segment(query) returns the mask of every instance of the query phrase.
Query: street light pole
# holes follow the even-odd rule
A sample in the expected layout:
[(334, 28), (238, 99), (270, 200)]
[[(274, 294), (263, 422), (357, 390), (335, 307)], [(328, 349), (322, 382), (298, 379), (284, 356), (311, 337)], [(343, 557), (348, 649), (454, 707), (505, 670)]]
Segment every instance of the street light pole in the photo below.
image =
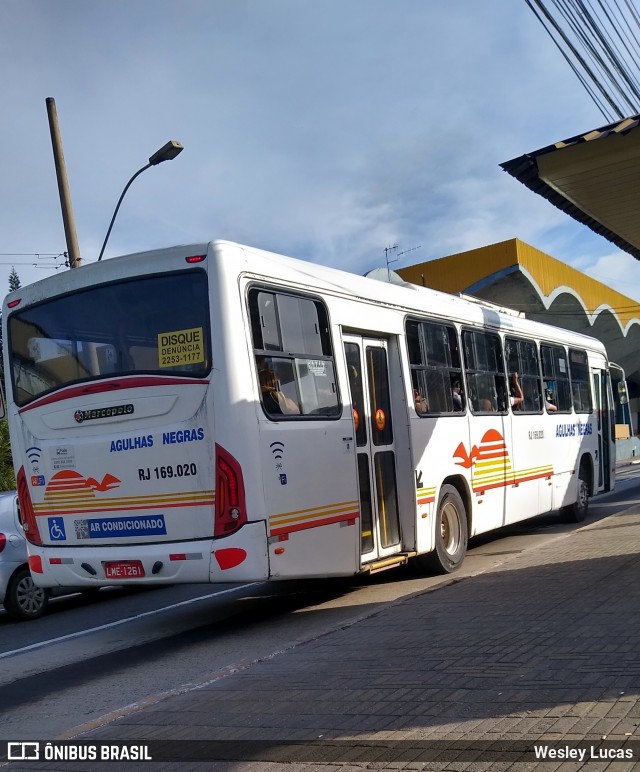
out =
[(101, 260), (114, 223), (122, 201), (127, 191), (135, 179), (143, 172), (147, 169), (168, 160), (172, 160), (184, 149), (180, 142), (173, 140), (167, 143), (149, 158), (149, 162), (135, 173), (130, 179), (126, 185), (118, 201), (115, 209), (97, 261)]
[(48, 116), (60, 199), (70, 268), (80, 267), (81, 261), (70, 194), (66, 172), (66, 168), (59, 129), (56, 106), (54, 98), (48, 97), (46, 103)]

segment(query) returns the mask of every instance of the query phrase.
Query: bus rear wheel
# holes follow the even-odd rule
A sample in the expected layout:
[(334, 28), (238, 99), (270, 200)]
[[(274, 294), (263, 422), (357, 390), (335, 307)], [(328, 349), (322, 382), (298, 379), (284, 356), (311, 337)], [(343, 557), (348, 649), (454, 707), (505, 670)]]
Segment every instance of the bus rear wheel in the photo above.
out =
[(459, 568), (462, 564), (467, 551), (468, 533), (466, 511), (463, 501), (457, 489), (451, 485), (444, 485), (441, 490), (436, 517), (435, 530), (435, 548), (433, 552), (416, 558), (416, 567), (420, 570), (425, 570), (441, 574), (451, 573)]

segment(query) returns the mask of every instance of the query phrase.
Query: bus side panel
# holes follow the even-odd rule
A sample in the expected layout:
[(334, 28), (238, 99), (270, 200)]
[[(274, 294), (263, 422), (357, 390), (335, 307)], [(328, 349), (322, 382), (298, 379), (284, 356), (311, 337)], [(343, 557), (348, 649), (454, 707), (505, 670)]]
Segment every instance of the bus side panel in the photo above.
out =
[(549, 456), (549, 440), (554, 429), (552, 418), (544, 414), (522, 414), (515, 410), (511, 415), (510, 445), (511, 459), (511, 482), (508, 492), (506, 523), (512, 523), (532, 517), (550, 510), (552, 506), (553, 464)]
[(457, 451), (461, 464), (469, 464), (471, 473), (471, 492), (475, 514), (469, 536), (480, 534), (504, 526), (506, 521), (507, 501), (511, 463), (508, 444), (504, 441), (509, 427), (508, 416), (497, 414), (471, 416), (469, 446), (461, 448)]
[(554, 475), (553, 500), (553, 509), (559, 509), (572, 503), (576, 500), (577, 490), (577, 476), (572, 472), (562, 472)]
[[(414, 457), (416, 486), (417, 512), (416, 550), (419, 554), (432, 551), (435, 547), (435, 528), (437, 504), (440, 489), (444, 480), (453, 477), (464, 478), (466, 487), (470, 490), (470, 473), (466, 457), (461, 452), (461, 447), (466, 449), (469, 445), (469, 421), (467, 415), (454, 415), (436, 418), (427, 417), (423, 418), (414, 413), (411, 422), (411, 439)], [(467, 512), (467, 519), (472, 523), (472, 512)]]
[(594, 465), (594, 460), (597, 456), (597, 437), (595, 425), (595, 416), (582, 414), (569, 414), (558, 417), (556, 425), (556, 437), (553, 443), (555, 460), (554, 467), (553, 510), (575, 503), (577, 496), (577, 485), (581, 461), (585, 460), (592, 475), (597, 474), (597, 469)]
[(271, 577), (276, 579), (321, 576), (342, 576), (355, 574), (359, 566), (359, 542), (360, 532), (358, 491), (352, 421), (350, 416), (334, 421), (270, 421), (265, 418), (260, 419), (260, 446), (271, 572)]

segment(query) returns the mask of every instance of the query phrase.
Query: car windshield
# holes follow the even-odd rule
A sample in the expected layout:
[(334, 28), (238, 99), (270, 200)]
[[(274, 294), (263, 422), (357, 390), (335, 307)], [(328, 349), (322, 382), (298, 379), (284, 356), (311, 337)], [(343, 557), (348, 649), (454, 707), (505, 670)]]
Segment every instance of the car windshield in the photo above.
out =
[(11, 372), (15, 402), (21, 407), (46, 393), (73, 383), (109, 377), (140, 373), (202, 377), (211, 370), (207, 278), (203, 270), (149, 276), (85, 289), (34, 305), (12, 314), (8, 323)]

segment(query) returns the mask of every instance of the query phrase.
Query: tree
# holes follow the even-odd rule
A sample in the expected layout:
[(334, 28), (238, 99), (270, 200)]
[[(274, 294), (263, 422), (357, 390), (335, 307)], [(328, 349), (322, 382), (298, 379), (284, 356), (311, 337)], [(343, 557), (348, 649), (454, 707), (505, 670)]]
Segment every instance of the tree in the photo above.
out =
[(0, 420), (0, 491), (4, 491), (15, 490), (16, 486), (10, 443), (9, 438), (8, 423), (6, 419)]
[(18, 274), (13, 266), (9, 276), (9, 291), (11, 292), (21, 288), (21, 283)]

